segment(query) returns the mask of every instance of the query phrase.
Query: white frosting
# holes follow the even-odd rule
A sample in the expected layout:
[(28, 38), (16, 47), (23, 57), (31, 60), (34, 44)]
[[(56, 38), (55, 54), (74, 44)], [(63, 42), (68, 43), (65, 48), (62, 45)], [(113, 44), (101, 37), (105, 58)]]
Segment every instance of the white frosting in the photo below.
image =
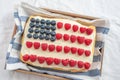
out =
[[(89, 37), (86, 33), (82, 33), (82, 35), (79, 31), (79, 29), (77, 32), (73, 32), (72, 29), (72, 28), (69, 30), (65, 30), (64, 27), (61, 29), (56, 29), (56, 33), (66, 34), (80, 36), (84, 36), (85, 38), (92, 39), (92, 44), (91, 42), (90, 46), (86, 46), (85, 43), (81, 44), (80, 45), (77, 41), (73, 43), (70, 42), (70, 39), (69, 41), (65, 41), (62, 39), (52, 42), (49, 39), (48, 41), (46, 40), (35, 39), (31, 38), (27, 38), (28, 31), (30, 20), (31, 19), (29, 19), (26, 25), (23, 39), (22, 44), (22, 48), (21, 53), (22, 55), (29, 54), (33, 54), (39, 56), (51, 57), (55, 58), (64, 59), (70, 59), (78, 61), (89, 62), (91, 65), (93, 58), (93, 52), (92, 48), (94, 47), (95, 35), (96, 34), (94, 30), (91, 36), (90, 34)], [(91, 55), (88, 57), (84, 56), (86, 55), (84, 54), (81, 56), (80, 56), (76, 53), (77, 54), (73, 54), (70, 52), (66, 54), (64, 52), (62, 48), (62, 52), (52, 51), (54, 52), (49, 52), (48, 50), (46, 51), (42, 51), (40, 47), (39, 49), (34, 49), (33, 45), (31, 49), (30, 47), (30, 49), (26, 47), (26, 41), (37, 42), (51, 44), (57, 45), (61, 45), (62, 47), (66, 46), (80, 48), (87, 50), (90, 50), (91, 51)], [(28, 62), (35, 66), (45, 67), (52, 68), (62, 68), (66, 70), (73, 69), (79, 70), (81, 69), (77, 67), (77, 64), (75, 67), (71, 67), (68, 65), (69, 66), (64, 66), (60, 63), (59, 65), (51, 64), (53, 65), (48, 65), (45, 63), (41, 64), (37, 61), (31, 63), (30, 61), (26, 61)], [(49, 18), (51, 19), (47, 18), (44, 18), (46, 20), (55, 20), (56, 22), (69, 23), (71, 24), (71, 26), (75, 24), (79, 26), (80, 27), (86, 27), (87, 29), (87, 26), (82, 25), (79, 23), (71, 20), (63, 19), (57, 19), (53, 18), (55, 19)], [(43, 19), (42, 17), (38, 16), (36, 16), (33, 18)]]

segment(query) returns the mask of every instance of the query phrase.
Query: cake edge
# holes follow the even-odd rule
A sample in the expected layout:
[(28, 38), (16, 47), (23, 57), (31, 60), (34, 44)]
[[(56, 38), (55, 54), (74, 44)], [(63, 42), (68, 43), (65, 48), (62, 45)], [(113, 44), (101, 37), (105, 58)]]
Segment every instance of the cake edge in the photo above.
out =
[[(69, 69), (69, 70), (63, 69), (63, 68), (58, 68), (59, 67), (49, 68), (49, 67), (41, 67), (41, 68), (46, 68), (46, 69), (49, 68), (49, 69), (60, 70), (60, 71), (69, 71), (69, 72), (86, 72), (91, 69), (91, 68), (87, 70), (85, 69), (76, 70), (76, 69)], [(94, 37), (93, 45), (92, 45), (92, 55), (94, 55), (95, 40), (96, 41), (96, 29), (95, 26), (92, 25), (91, 26), (89, 26), (89, 28), (93, 29), (95, 31), (94, 34), (95, 34), (95, 36)], [(23, 63), (28, 64), (36, 67), (40, 67), (40, 66), (36, 66), (32, 64), (32, 62), (26, 62), (22, 59), (22, 53), (20, 52), (20, 59)], [(35, 16), (30, 16), (25, 25), (25, 24), (24, 31), (27, 24), (28, 24), (28, 22), (31, 18), (34, 18)], [(24, 34), (26, 33), (24, 32), (22, 36), (21, 42), (23, 46), (23, 41), (24, 41)], [(43, 17), (43, 18), (47, 18), (47, 17)], [(80, 22), (77, 23), (81, 24)], [(41, 16), (40, 16), (41, 17)], [(52, 19), (52, 18), (51, 18)], [(61, 19), (61, 18), (60, 18)], [(87, 26), (88, 27), (88, 26)], [(93, 58), (92, 58), (93, 59)], [(93, 60), (92, 60), (93, 61)]]

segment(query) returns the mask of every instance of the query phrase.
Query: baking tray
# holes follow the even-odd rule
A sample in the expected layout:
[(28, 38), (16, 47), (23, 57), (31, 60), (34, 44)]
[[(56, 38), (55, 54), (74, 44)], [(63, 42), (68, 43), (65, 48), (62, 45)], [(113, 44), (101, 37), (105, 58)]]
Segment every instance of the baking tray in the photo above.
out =
[[(89, 16), (77, 14), (73, 13), (67, 12), (56, 10), (45, 8), (41, 8), (48, 11), (52, 13), (55, 13), (64, 15), (73, 17), (78, 18), (86, 19), (91, 20), (95, 20), (99, 22), (97, 23), (104, 23), (104, 20), (101, 20), (100, 18)], [(59, 80), (71, 80), (66, 78), (65, 78), (53, 75), (41, 73), (28, 71), (26, 70), (15, 70), (13, 71), (20, 72), (26, 74), (31, 74), (35, 75), (49, 78)], [(103, 61), (104, 51), (104, 47), (100, 49), (101, 54), (102, 53), (101, 57), (102, 55), (101, 60), (102, 60), (101, 63), (101, 70), (100, 70), (102, 74), (102, 67)], [(16, 33), (17, 28), (15, 24), (12, 36), (13, 37)], [(83, 24), (91, 25), (91, 23), (86, 23), (81, 21), (82, 25)]]

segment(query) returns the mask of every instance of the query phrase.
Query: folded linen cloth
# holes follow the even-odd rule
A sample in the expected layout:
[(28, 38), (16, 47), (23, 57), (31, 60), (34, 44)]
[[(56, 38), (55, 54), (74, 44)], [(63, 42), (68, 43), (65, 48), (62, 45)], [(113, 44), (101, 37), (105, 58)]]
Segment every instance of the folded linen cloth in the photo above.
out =
[[(24, 29), (25, 23), (29, 17), (30, 15), (39, 14), (43, 14), (49, 16), (56, 17), (67, 18), (73, 20), (79, 21), (80, 20), (84, 20), (82, 21), (86, 22), (88, 21), (83, 19), (77, 18), (76, 18), (69, 16), (61, 15), (63, 14), (52, 13), (46, 10), (29, 5), (25, 3), (20, 3), (22, 4), (18, 5), (15, 7), (14, 16), (15, 23), (17, 27), (17, 29), (16, 33), (13, 37), (9, 45), (9, 47), (7, 52), (6, 63), (5, 69), (8, 70), (13, 70), (22, 69), (30, 71), (40, 72), (41, 73), (45, 73), (53, 75), (55, 75), (68, 78), (78, 80), (99, 80), (100, 76), (101, 63), (102, 59), (101, 60), (102, 54), (99, 49), (103, 48), (104, 44), (104, 36), (108, 33), (109, 29), (108, 23), (104, 22), (98, 22), (102, 19), (98, 19), (98, 21), (95, 20), (91, 21), (91, 24), (92, 22), (94, 26), (96, 26), (97, 35), (95, 47), (95, 55), (94, 55), (92, 67), (90, 71), (82, 73), (78, 72), (80, 73), (75, 73), (65, 72), (53, 70), (48, 69), (38, 68), (25, 64), (20, 61), (19, 56), (21, 48), (21, 37)], [(105, 21), (104, 19), (103, 21)]]

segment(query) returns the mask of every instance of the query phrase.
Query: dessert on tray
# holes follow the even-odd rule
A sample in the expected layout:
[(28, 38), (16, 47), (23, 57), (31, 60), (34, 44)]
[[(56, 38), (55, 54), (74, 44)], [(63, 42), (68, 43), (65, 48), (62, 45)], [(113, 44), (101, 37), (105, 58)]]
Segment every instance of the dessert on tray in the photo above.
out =
[(46, 18), (39, 16), (30, 16), (30, 17), (26, 23), (22, 38), (22, 46), (20, 56), (21, 61), (27, 64), (38, 67), (47, 68), (58, 70), (76, 72), (84, 72), (89, 70), (93, 61), (94, 47), (95, 41), (96, 31), (94, 26), (87, 26), (83, 25), (78, 22), (71, 20), (67, 19), (53, 18)]

